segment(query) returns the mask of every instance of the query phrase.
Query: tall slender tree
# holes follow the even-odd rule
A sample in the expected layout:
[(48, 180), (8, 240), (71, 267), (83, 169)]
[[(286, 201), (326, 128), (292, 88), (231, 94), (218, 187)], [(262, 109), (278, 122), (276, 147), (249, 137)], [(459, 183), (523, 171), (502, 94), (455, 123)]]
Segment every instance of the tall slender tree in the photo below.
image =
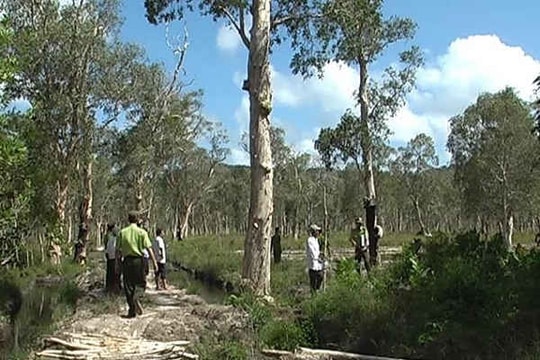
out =
[[(312, 1), (303, 0), (299, 1), (287, 0), (278, 1), (264, 0), (239, 1), (207, 0), (145, 0), (148, 21), (155, 24), (159, 21), (170, 21), (183, 15), (184, 10), (198, 6), (202, 14), (212, 16), (214, 20), (224, 19), (236, 30), (249, 54), (247, 64), (247, 79), (244, 83), (243, 89), (249, 92), (250, 106), (249, 145), (250, 151), (251, 179), (250, 205), (248, 220), (248, 229), (245, 240), (242, 276), (248, 288), (258, 296), (266, 296), (270, 294), (270, 239), (272, 223), (273, 197), (273, 169), (271, 149), (271, 135), (270, 114), (272, 110), (272, 97), (269, 56), (273, 37), (274, 42), (278, 43), (282, 41), (282, 34), (277, 29), (283, 25), (288, 31), (297, 31), (310, 18)], [(246, 19), (250, 15), (252, 22), (249, 34), (246, 30)]]
[[(311, 32), (305, 32), (293, 38), (293, 46), (299, 50), (292, 62), (293, 71), (307, 77), (317, 73), (322, 76), (325, 65), (332, 61), (339, 62), (355, 67), (358, 71), (358, 87), (355, 95), (360, 109), (359, 115), (348, 109), (336, 129), (322, 129), (315, 146), (322, 155), (327, 165), (331, 165), (339, 157), (346, 161), (352, 159), (360, 170), (360, 161), (366, 197), (366, 216), (369, 235), (374, 238), (375, 225), (376, 195), (374, 172), (374, 157), (377, 150), (387, 139), (389, 133), (385, 121), (395, 114), (404, 103), (406, 95), (414, 85), (416, 70), (422, 63), (422, 57), (418, 48), (413, 47), (400, 53), (401, 68), (389, 67), (385, 71), (381, 81), (370, 80), (370, 68), (392, 44), (413, 38), (416, 30), (416, 25), (413, 20), (407, 18), (393, 17), (385, 18), (383, 14), (383, 0), (343, 0), (327, 2), (323, 7), (322, 17), (323, 21), (317, 22)], [(373, 259), (377, 259), (375, 244), (371, 244), (370, 251)]]
[(399, 148), (397, 157), (392, 165), (395, 174), (401, 181), (404, 191), (408, 196), (413, 206), (421, 233), (425, 235), (429, 233), (422, 214), (422, 205), (433, 199), (428, 198), (433, 195), (432, 177), (430, 171), (434, 169), (438, 164), (438, 159), (435, 148), (433, 139), (428, 135), (421, 133), (409, 141), (406, 147)]
[(534, 180), (538, 171), (538, 144), (532, 133), (533, 119), (530, 106), (520, 99), (512, 88), (507, 88), (495, 94), (484, 94), (478, 97), (476, 103), (470, 106), (462, 113), (450, 119), (451, 132), (448, 139), (448, 148), (452, 155), (452, 162), (456, 170), (456, 181), (464, 200), (466, 214), (475, 218), (479, 217), (497, 222), (509, 249), (512, 245), (512, 236), (515, 215), (520, 212), (521, 208), (531, 206), (528, 202), (532, 197), (528, 194), (537, 187)]

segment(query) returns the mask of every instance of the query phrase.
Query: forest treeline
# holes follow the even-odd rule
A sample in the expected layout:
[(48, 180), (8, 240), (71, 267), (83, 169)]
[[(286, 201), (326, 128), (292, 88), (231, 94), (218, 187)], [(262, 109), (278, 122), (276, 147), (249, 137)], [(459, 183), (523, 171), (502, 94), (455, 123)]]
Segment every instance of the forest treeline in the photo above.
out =
[[(145, 213), (151, 225), (166, 228), (170, 238), (180, 229), (183, 237), (199, 234), (246, 233), (250, 201), (250, 167), (225, 164), (231, 144), (222, 125), (204, 116), (203, 95), (185, 74), (184, 59), (189, 53), (187, 38), (163, 39), (178, 62), (171, 73), (161, 64), (150, 62), (141, 46), (120, 41), (120, 2), (113, 0), (86, 1), (62, 7), (57, 1), (27, 1), (5, 0), (0, 32), (0, 51), (5, 55), (0, 62), (1, 100), (3, 111), (0, 120), (0, 262), (26, 264), (46, 259), (48, 246), (54, 241), (70, 252), (75, 242), (98, 245), (106, 222), (123, 223), (128, 210), (136, 209)], [(400, 148), (390, 147), (387, 128), (373, 143), (373, 180), (377, 191), (378, 221), (387, 232), (407, 232), (456, 231), (473, 228), (486, 233), (540, 230), (539, 145), (535, 131), (534, 104), (525, 101), (511, 88), (492, 94), (483, 94), (463, 112), (449, 119), (451, 130), (447, 145), (452, 161), (441, 167), (432, 137), (421, 133)], [(352, 113), (345, 113), (336, 128), (323, 129), (316, 142), (317, 156), (297, 152), (286, 142), (284, 129), (272, 127), (271, 140), (274, 175), (273, 223), (287, 234), (303, 237), (308, 224), (327, 219), (329, 232), (346, 229), (354, 217), (364, 213), (364, 197), (371, 197), (363, 181), (366, 169), (362, 165), (361, 129), (355, 129)], [(417, 66), (420, 62), (411, 51), (409, 61)]]

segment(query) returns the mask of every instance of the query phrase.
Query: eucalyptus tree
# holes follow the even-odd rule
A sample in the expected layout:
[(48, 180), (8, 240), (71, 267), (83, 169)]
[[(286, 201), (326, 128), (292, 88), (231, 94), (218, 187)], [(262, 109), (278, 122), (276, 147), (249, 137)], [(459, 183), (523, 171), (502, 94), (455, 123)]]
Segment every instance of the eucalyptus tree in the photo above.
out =
[[(406, 94), (413, 88), (417, 68), (422, 64), (422, 57), (418, 47), (413, 47), (400, 53), (399, 58), (401, 67), (389, 66), (378, 81), (370, 79), (370, 68), (392, 44), (414, 38), (417, 25), (409, 18), (392, 17), (386, 18), (383, 14), (383, 0), (342, 0), (328, 2), (323, 8), (322, 15), (323, 21), (317, 22), (311, 32), (303, 33), (299, 37), (293, 38), (293, 46), (299, 50), (292, 62), (293, 71), (307, 77), (316, 74), (323, 76), (324, 66), (330, 62), (341, 62), (358, 70), (358, 87), (355, 94), (360, 111), (358, 115), (349, 109), (342, 117), (340, 122), (335, 129), (330, 128), (322, 129), (315, 147), (321, 154), (326, 164), (330, 166), (339, 158), (344, 161), (352, 160), (359, 170), (361, 166), (366, 196), (366, 213), (367, 225), (370, 236), (374, 236), (376, 192), (374, 174), (374, 153), (378, 147), (386, 142), (389, 134), (386, 121), (396, 113), (404, 103)], [(376, 249), (371, 245), (370, 250), (374, 259)]]
[[(273, 197), (273, 169), (271, 149), (271, 135), (270, 114), (272, 110), (272, 97), (269, 56), (272, 43), (282, 43), (284, 33), (280, 28), (290, 32), (301, 31), (312, 17), (314, 7), (319, 1), (273, 0), (230, 1), (222, 0), (145, 0), (148, 21), (155, 24), (161, 21), (171, 21), (182, 16), (186, 8), (191, 10), (197, 7), (203, 15), (211, 16), (215, 20), (225, 20), (235, 29), (248, 52), (247, 71), (247, 78), (242, 88), (249, 92), (250, 110), (249, 143), (251, 171), (251, 184), (250, 207), (248, 221), (248, 229), (245, 240), (242, 276), (248, 288), (259, 296), (270, 295), (270, 240), (272, 221)], [(246, 29), (246, 19), (251, 16), (249, 35)]]
[(460, 190), (467, 215), (497, 221), (508, 248), (512, 246), (512, 237), (514, 216), (519, 213), (521, 207), (529, 207), (530, 195), (537, 187), (535, 179), (538, 175), (538, 144), (531, 131), (534, 121), (530, 106), (518, 97), (513, 89), (507, 88), (496, 93), (480, 95), (475, 103), (459, 114), (450, 119), (451, 132), (449, 136), (447, 146), (452, 155), (452, 162), (456, 172), (456, 182)]
[(438, 157), (436, 153), (433, 139), (428, 135), (421, 133), (409, 141), (406, 146), (398, 149), (398, 154), (392, 165), (393, 172), (400, 180), (413, 206), (416, 216), (420, 232), (425, 235), (429, 233), (422, 215), (422, 203), (427, 204), (431, 201), (430, 195), (434, 193), (434, 186), (431, 172), (438, 164)]
[[(79, 239), (82, 251), (87, 241), (91, 217), (92, 193), (92, 173), (94, 134), (99, 106), (94, 90), (98, 83), (104, 81), (97, 71), (99, 61), (108, 49), (108, 38), (114, 35), (119, 26), (119, 3), (115, 0), (93, 0), (63, 5), (56, 1), (17, 1), (5, 0), (5, 11), (12, 20), (15, 31), (14, 53), (20, 58), (20, 72), (17, 83), (10, 89), (19, 96), (25, 97), (31, 104), (33, 121), (29, 132), (34, 140), (29, 149), (29, 155), (34, 168), (34, 179), (41, 190), (35, 193), (37, 204), (41, 203), (52, 210), (53, 223), (59, 222), (62, 233), (66, 235), (66, 219), (71, 189), (78, 186), (74, 179), (81, 179), (82, 192), (79, 210), (80, 221)], [(45, 211), (38, 211), (42, 219)]]

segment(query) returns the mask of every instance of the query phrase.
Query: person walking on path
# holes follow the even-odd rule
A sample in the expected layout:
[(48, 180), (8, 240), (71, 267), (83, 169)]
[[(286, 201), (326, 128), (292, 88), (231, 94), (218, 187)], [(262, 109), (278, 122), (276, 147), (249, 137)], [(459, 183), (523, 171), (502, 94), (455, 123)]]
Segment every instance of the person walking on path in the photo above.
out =
[(145, 279), (143, 263), (143, 250), (147, 249), (155, 269), (157, 269), (157, 263), (152, 248), (152, 244), (146, 231), (137, 226), (138, 216), (138, 212), (130, 212), (128, 216), (129, 225), (121, 230), (118, 236), (116, 245), (118, 252), (120, 252), (123, 258), (122, 269), (123, 269), (124, 289), (129, 309), (126, 317), (133, 318), (137, 315), (141, 315), (143, 310), (139, 300), (139, 289), (145, 290)]
[(281, 243), (281, 239), (280, 228), (276, 226), (275, 231), (275, 232), (271, 239), (271, 249), (273, 254), (274, 262), (275, 263), (280, 263), (281, 259), (282, 250)]
[[(163, 237), (163, 231), (159, 227), (156, 231), (156, 238), (154, 242), (154, 251), (155, 255), (158, 260), (158, 267), (155, 273), (156, 291), (161, 289), (166, 290), (168, 286), (166, 276), (167, 278), (166, 263), (166, 250), (165, 243)], [(160, 288), (160, 281), (162, 286)]]
[(107, 225), (106, 241), (105, 250), (105, 254), (107, 262), (106, 269), (106, 291), (110, 293), (116, 293), (120, 292), (121, 288), (120, 281), (120, 259), (116, 255), (116, 247), (117, 227), (113, 222)]
[(357, 262), (357, 269), (360, 274), (361, 270), (361, 264), (363, 260), (367, 274), (370, 272), (370, 265), (368, 247), (369, 249), (369, 238), (367, 230), (363, 223), (361, 218), (357, 217), (355, 220), (355, 227), (351, 230), (350, 241), (355, 249), (355, 258)]
[(306, 253), (309, 277), (311, 292), (314, 293), (319, 290), (322, 284), (324, 264), (321, 258), (321, 254), (320, 249), (318, 238), (320, 236), (322, 228), (314, 224), (310, 226), (309, 231), (310, 235), (307, 240), (306, 245)]

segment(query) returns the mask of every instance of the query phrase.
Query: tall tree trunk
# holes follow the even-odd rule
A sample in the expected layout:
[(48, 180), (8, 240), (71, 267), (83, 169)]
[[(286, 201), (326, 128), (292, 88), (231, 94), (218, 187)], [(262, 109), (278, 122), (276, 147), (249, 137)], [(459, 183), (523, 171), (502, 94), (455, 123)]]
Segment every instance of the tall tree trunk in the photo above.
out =
[(193, 210), (194, 202), (192, 201), (191, 200), (185, 208), (183, 212), (182, 218), (180, 219), (181, 233), (182, 239), (185, 239), (188, 234), (189, 224), (189, 220)]
[[(361, 139), (362, 156), (364, 177), (364, 182), (366, 194), (365, 205), (366, 225), (370, 239), (375, 239), (376, 211), (376, 196), (373, 166), (373, 161), (371, 132), (369, 126), (369, 109), (368, 86), (368, 70), (366, 61), (363, 59), (358, 59), (360, 66), (360, 82), (358, 91), (360, 106), (360, 116), (361, 128), (363, 132)], [(370, 241), (369, 246), (370, 259), (375, 266), (378, 255), (378, 244), (374, 241)]]
[(79, 208), (79, 229), (77, 242), (75, 248), (74, 261), (80, 264), (84, 263), (86, 258), (88, 241), (89, 241), (89, 235), (92, 216), (92, 208), (93, 194), (92, 187), (93, 165), (93, 161), (90, 156), (86, 165), (83, 170), (83, 183), (84, 195)]
[(266, 296), (270, 294), (270, 241), (272, 221), (273, 197), (273, 171), (270, 136), (270, 114), (272, 106), (269, 59), (270, 35), (270, 0), (253, 0), (252, 7), (253, 22), (251, 32), (248, 66), (248, 84), (250, 100), (250, 151), (251, 187), (250, 206), (248, 220), (248, 229), (245, 240), (242, 273), (242, 277), (248, 286), (256, 296)]
[(141, 212), (143, 211), (143, 184), (144, 182), (142, 174), (141, 176), (136, 179), (135, 190), (136, 211)]
[(420, 228), (420, 232), (423, 236), (428, 234), (425, 224), (424, 224), (418, 199), (416, 198), (412, 198), (413, 205), (415, 210), (415, 214), (417, 219), (418, 225)]
[(62, 235), (66, 235), (66, 216), (68, 197), (69, 181), (69, 177), (66, 171), (57, 181), (57, 188), (55, 205), (56, 209), (56, 213), (62, 234)]

